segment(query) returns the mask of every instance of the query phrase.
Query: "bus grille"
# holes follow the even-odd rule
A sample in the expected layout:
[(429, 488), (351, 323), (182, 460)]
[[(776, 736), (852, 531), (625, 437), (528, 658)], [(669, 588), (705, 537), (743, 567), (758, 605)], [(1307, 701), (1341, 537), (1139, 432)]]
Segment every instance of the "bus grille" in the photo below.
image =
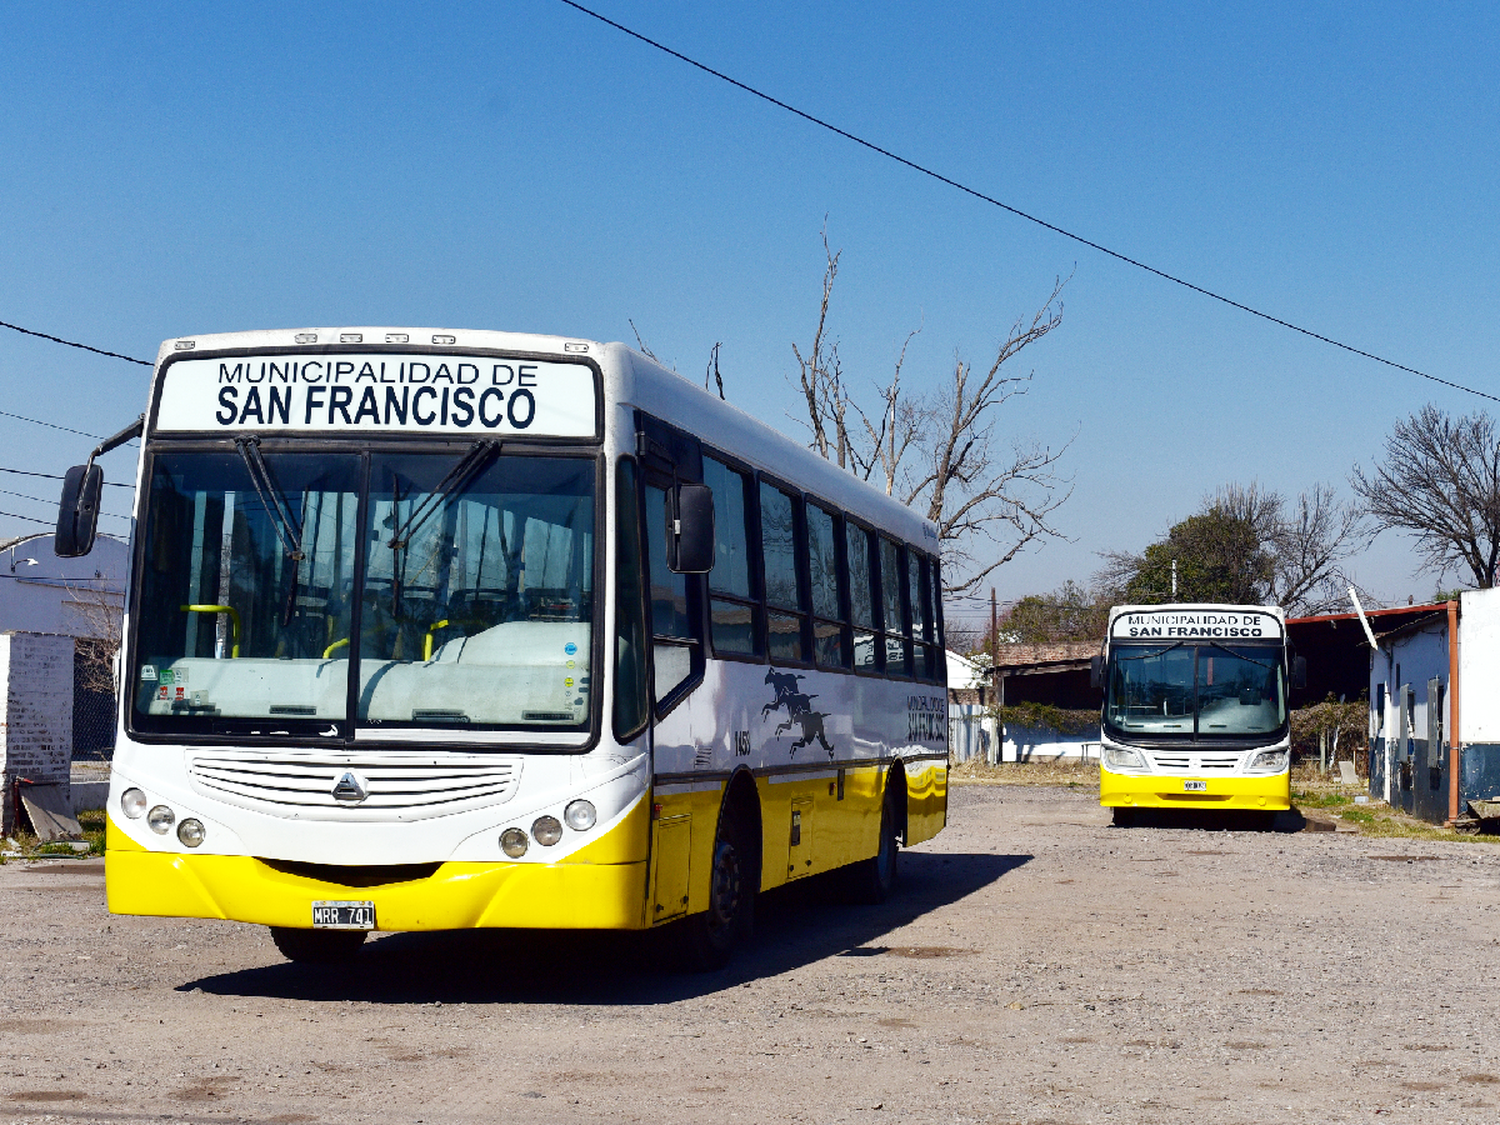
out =
[[(238, 806), (317, 819), (414, 819), (457, 812), (477, 804), (501, 804), (513, 796), (522, 771), (520, 760), (489, 755), (344, 755), (199, 751), (188, 756), (188, 774), (196, 791)], [(350, 799), (351, 787), (343, 782), (348, 773), (354, 774), (364, 799)], [(341, 787), (345, 799), (335, 797), (334, 790)]]
[(1161, 771), (1177, 773), (1194, 771), (1193, 759), (1197, 759), (1196, 771), (1203, 772), (1226, 773), (1236, 771), (1242, 755), (1236, 752), (1226, 753), (1212, 753), (1192, 755), (1178, 752), (1155, 753), (1151, 755), (1156, 768)]

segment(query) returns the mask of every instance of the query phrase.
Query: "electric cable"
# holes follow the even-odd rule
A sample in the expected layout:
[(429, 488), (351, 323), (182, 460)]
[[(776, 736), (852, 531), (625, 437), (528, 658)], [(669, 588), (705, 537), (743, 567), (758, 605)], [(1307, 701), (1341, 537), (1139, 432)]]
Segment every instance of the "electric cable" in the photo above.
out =
[(119, 353), (105, 350), (6, 322), (0, 321), (0, 326), (17, 332), (93, 353), (149, 367), (154, 366), (151, 362)]
[[(4, 467), (0, 467), (0, 473), (7, 473), (45, 479), (60, 480), (65, 479), (62, 475)], [(132, 490), (136, 487), (132, 484), (104, 481), (104, 486), (109, 487), (124, 488)]]
[(564, 4), (670, 56), (777, 107), (919, 173), (1018, 217), (1117, 260), (1248, 314), (1358, 356), (1439, 384), (1500, 403), (1499, 396), (1441, 378), (1340, 341), (1258, 309), (1150, 265), (1040, 218), (874, 143), (704, 64), (572, 0), (560, 0)]

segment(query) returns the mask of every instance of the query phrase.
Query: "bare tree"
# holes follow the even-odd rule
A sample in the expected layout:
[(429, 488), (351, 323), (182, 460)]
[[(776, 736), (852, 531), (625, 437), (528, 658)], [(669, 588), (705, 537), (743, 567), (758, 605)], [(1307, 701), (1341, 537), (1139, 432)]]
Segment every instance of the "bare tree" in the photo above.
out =
[(1454, 418), (1430, 403), (1417, 413), (1396, 422), (1384, 445), (1384, 462), (1376, 464), (1368, 475), (1357, 465), (1353, 470), (1350, 484), (1377, 529), (1403, 531), (1415, 538), (1419, 554), (1438, 574), (1468, 572), (1477, 588), (1494, 587), (1500, 555), (1500, 451), (1493, 420), (1485, 411)]
[(1322, 482), (1299, 494), (1290, 511), (1282, 494), (1264, 489), (1252, 481), (1250, 485), (1227, 484), (1205, 500), (1205, 506), (1217, 506), (1227, 514), (1246, 520), (1255, 531), (1270, 556), (1272, 568), (1265, 599), (1297, 615), (1324, 613), (1343, 606), (1351, 579), (1342, 566), (1363, 539), (1364, 519), (1357, 505), (1340, 502), (1332, 487)]
[(121, 645), (123, 618), (123, 596), (95, 583), (67, 586), (67, 608), (82, 624), (84, 632), (75, 638), (75, 650), (78, 655), (77, 669), (81, 687), (95, 693), (114, 695), (120, 687), (116, 681), (116, 659)]
[(878, 472), (887, 493), (922, 512), (937, 525), (946, 560), (945, 585), (950, 594), (966, 593), (1036, 540), (1062, 536), (1050, 523), (1050, 515), (1071, 496), (1071, 481), (1059, 475), (1058, 464), (1073, 440), (1056, 447), (1020, 440), (998, 450), (995, 430), (1001, 406), (1027, 391), (1032, 375), (1011, 375), (1005, 363), (1061, 324), (1063, 279), (1058, 279), (1045, 304), (1030, 318), (1017, 320), (986, 368), (977, 368), (955, 355), (950, 381), (941, 389), (916, 397), (904, 394), (902, 378), (908, 347), (919, 329), (907, 335), (887, 382), (875, 385), (870, 410), (859, 404), (841, 367), (837, 343), (828, 336), (828, 312), (840, 255), (829, 247), (826, 230), (822, 233), (826, 262), (817, 326), (807, 353), (794, 345), (813, 450), (867, 481)]

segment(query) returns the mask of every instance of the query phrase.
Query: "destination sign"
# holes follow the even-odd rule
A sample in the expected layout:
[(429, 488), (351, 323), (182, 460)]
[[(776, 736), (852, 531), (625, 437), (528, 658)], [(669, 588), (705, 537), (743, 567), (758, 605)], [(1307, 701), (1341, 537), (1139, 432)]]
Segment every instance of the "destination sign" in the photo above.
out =
[(182, 359), (165, 369), (155, 427), (157, 431), (219, 431), (268, 430), (522, 435), (544, 437), (596, 437), (596, 386), (593, 368), (581, 363), (440, 354), (342, 353), (327, 355), (290, 355)]
[(1111, 626), (1111, 639), (1166, 639), (1179, 640), (1201, 638), (1221, 640), (1265, 638), (1279, 640), (1283, 637), (1281, 627), (1275, 616), (1258, 612), (1191, 611), (1172, 610), (1168, 611), (1128, 613), (1117, 616)]

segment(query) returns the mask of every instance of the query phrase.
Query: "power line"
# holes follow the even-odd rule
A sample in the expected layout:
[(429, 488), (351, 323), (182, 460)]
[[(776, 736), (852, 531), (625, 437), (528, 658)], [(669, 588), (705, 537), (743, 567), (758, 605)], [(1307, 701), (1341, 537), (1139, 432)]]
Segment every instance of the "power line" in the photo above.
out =
[(762, 100), (906, 167), (1025, 220), (1124, 263), (1251, 315), (1347, 352), (1442, 385), (1500, 403), (1499, 396), (1441, 378), (1340, 341), (1265, 312), (1145, 263), (1024, 211), (854, 134), (700, 62), (572, 0), (560, 0), (566, 5), (664, 53)]
[(46, 520), (10, 512), (0, 511), (0, 516), (4, 516), (44, 525), (45, 526), (55, 526), (55, 520)]
[[(0, 489), (0, 494), (11, 496), (49, 506), (54, 505), (56, 501), (40, 498), (6, 489)], [(100, 511), (99, 515), (111, 518), (124, 519), (128, 520), (130, 516), (110, 512)]]
[(119, 353), (105, 350), (6, 322), (0, 321), (0, 326), (17, 332), (97, 354), (149, 367), (154, 366), (151, 362)]
[[(44, 479), (61, 480), (66, 479), (61, 475), (3, 467), (0, 467), (0, 473), (6, 473)], [(125, 488), (134, 490), (134, 484), (129, 484), (104, 481), (104, 485), (108, 487)]]
[(0, 410), (0, 416), (12, 418), (33, 424), (103, 441), (103, 436), (80, 430), (6, 411)]

